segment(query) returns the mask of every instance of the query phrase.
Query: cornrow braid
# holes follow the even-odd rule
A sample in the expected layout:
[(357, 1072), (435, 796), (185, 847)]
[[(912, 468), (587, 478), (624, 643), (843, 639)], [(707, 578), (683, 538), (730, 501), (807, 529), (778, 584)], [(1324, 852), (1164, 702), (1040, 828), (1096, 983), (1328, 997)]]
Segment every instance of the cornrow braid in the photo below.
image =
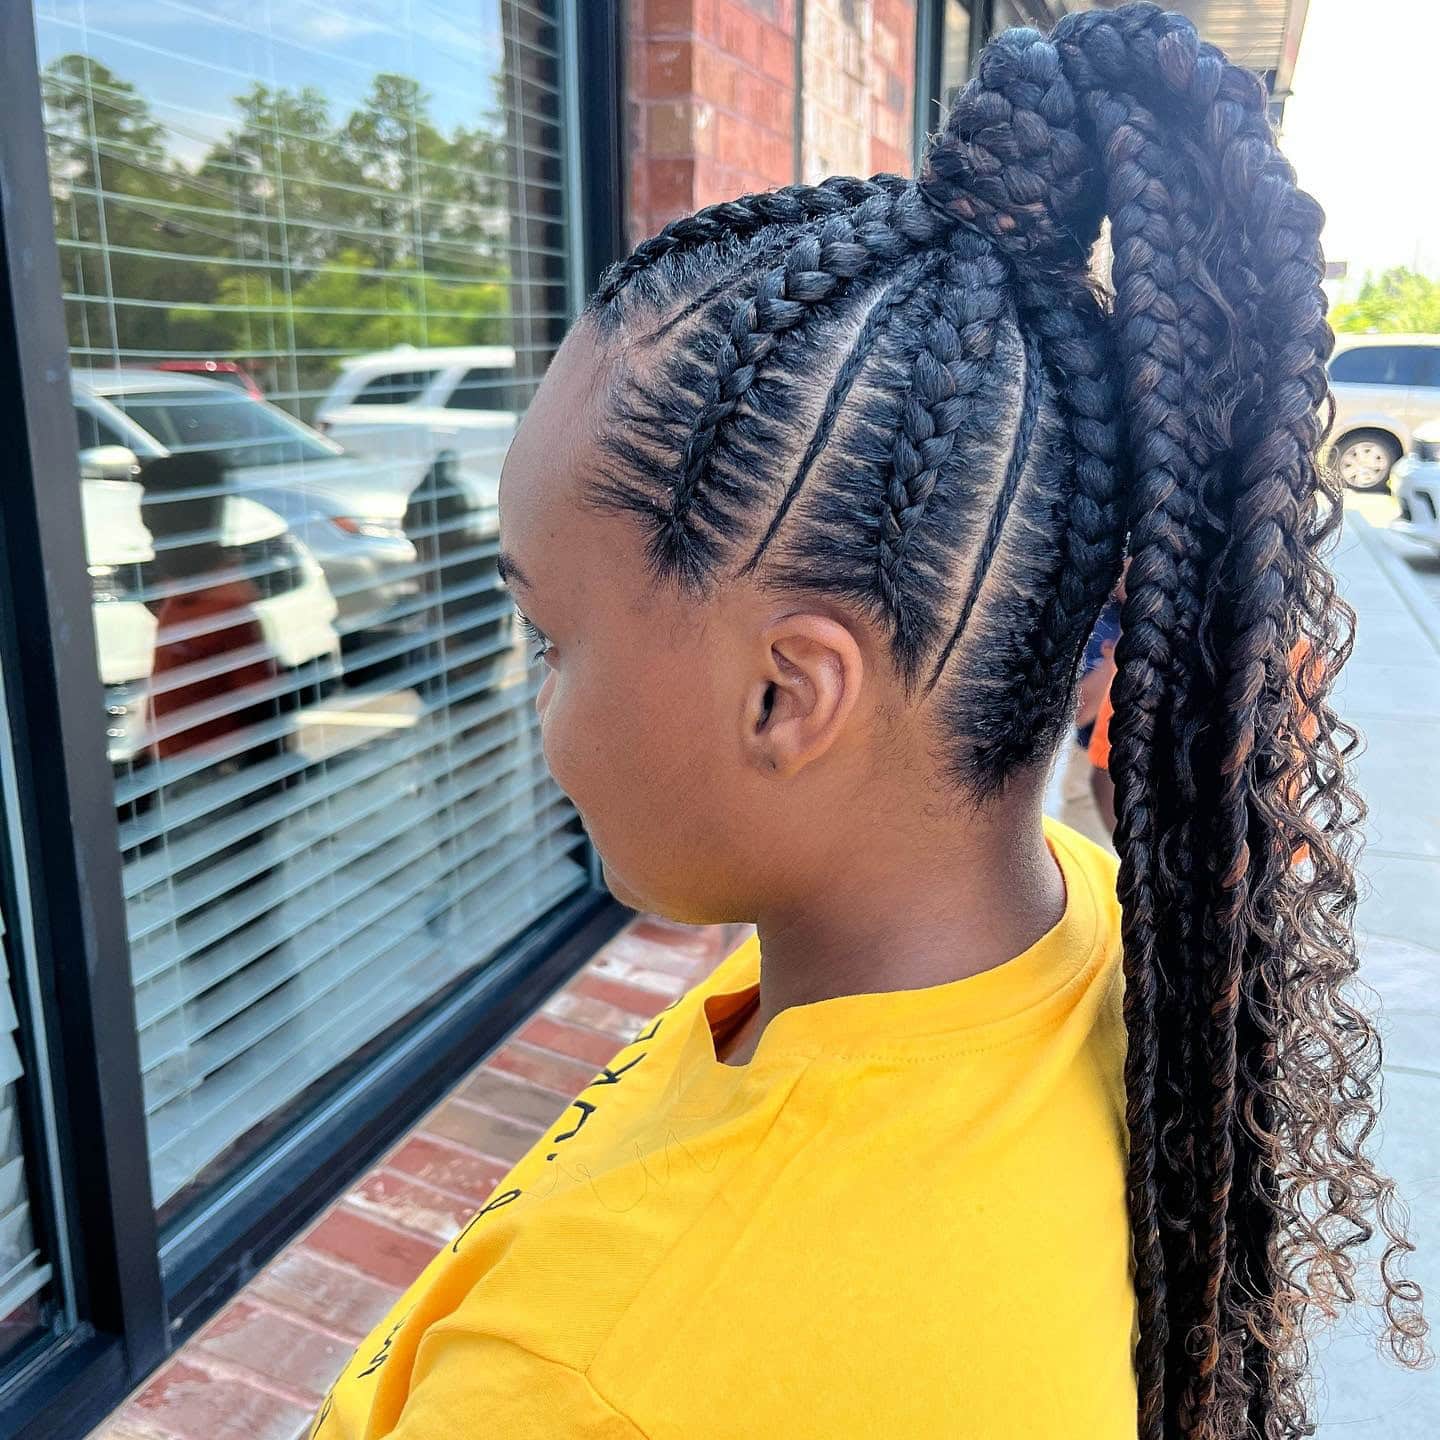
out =
[[(1264, 88), (1175, 16), (1144, 3), (1068, 15), (1048, 37), (1018, 29), (993, 40), (927, 153), (918, 181), (839, 179), (718, 205), (676, 222), (609, 273), (588, 311), (610, 366), (593, 500), (640, 523), (654, 580), (697, 588), (735, 583), (827, 597), (876, 626), (956, 788), (975, 804), (1035, 775), (1068, 720), (1079, 653), (1126, 560), (1112, 743), (1121, 869), (1128, 1198), (1139, 1330), (1136, 1364), (1139, 1440), (1284, 1440), (1310, 1433), (1308, 1321), (1355, 1292), (1356, 1247), (1376, 1233), (1389, 1343), (1407, 1363), (1421, 1358), (1425, 1329), (1391, 1185), (1364, 1152), (1375, 1117), (1380, 1048), (1372, 1025), (1345, 997), (1353, 973), (1357, 799), (1344, 770), (1355, 737), (1330, 708), (1329, 690), (1349, 651), (1351, 620), (1324, 562), (1342, 507), (1315, 460), (1331, 339), (1324, 319), (1317, 206), (1299, 191), (1266, 123)], [(1107, 215), (1113, 245), (1109, 294), (1090, 274), (1091, 253)]]

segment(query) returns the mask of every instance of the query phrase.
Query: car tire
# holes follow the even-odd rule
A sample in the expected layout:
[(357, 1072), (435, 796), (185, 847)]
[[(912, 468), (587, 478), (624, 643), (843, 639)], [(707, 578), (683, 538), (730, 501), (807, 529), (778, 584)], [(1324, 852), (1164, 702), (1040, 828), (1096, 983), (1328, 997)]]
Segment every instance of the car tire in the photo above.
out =
[(1391, 435), (1379, 430), (1362, 429), (1350, 432), (1337, 441), (1331, 450), (1331, 465), (1335, 474), (1347, 488), (1362, 492), (1384, 492), (1388, 487), (1390, 470), (1401, 454), (1401, 447)]

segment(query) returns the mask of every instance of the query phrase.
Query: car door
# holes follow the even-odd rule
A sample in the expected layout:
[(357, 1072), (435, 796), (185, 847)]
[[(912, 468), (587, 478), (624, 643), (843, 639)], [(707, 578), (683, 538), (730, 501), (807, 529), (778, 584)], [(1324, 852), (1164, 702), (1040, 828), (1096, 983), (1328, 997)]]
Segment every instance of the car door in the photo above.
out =
[(1408, 442), (1409, 423), (1408, 418), (1411, 377), (1415, 370), (1412, 354), (1416, 347), (1386, 344), (1356, 346), (1338, 353), (1330, 362), (1329, 373), (1337, 403), (1337, 415), (1332, 434), (1336, 439), (1355, 428), (1379, 428), (1395, 434), (1403, 446)]

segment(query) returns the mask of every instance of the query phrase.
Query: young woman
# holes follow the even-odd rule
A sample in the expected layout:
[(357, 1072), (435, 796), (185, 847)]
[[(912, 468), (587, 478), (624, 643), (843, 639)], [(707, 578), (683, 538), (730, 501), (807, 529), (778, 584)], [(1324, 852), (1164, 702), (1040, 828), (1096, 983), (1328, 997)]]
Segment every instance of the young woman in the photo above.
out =
[[(547, 670), (537, 701), (549, 765), (582, 814), (620, 899), (689, 923), (756, 920), (759, 937), (637, 1035), (579, 1096), (362, 1346), (320, 1411), (319, 1440), (635, 1437), (1274, 1437), (1306, 1435), (1309, 1322), (1354, 1295), (1359, 1243), (1377, 1234), (1389, 1337), (1412, 1360), (1424, 1333), (1387, 1182), (1362, 1152), (1375, 1117), (1378, 1039), (1351, 1003), (1354, 801), (1342, 765), (1352, 737), (1326, 703), (1348, 624), (1320, 555), (1340, 512), (1316, 461), (1328, 350), (1316, 208), (1274, 147), (1261, 84), (1150, 5), (1072, 15), (1049, 38), (1016, 29), (989, 46), (915, 181), (842, 179), (739, 199), (676, 222), (611, 271), (552, 366), (508, 456), (501, 494), (503, 566)], [(1070, 721), (1079, 655), (1128, 554), (1110, 764), (1118, 799), (1119, 882), (1101, 851), (1040, 817), (1047, 762)], [(1101, 305), (1089, 262), (1108, 214), (1114, 297)], [(1300, 641), (1325, 663), (1296, 672), (1286, 659)]]

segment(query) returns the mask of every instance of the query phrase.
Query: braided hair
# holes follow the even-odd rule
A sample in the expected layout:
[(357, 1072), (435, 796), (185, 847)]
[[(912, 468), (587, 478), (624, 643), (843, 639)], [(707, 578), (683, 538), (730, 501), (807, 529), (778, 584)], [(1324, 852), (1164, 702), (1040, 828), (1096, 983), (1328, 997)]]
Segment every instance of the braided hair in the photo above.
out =
[[(1323, 559), (1340, 517), (1340, 495), (1316, 463), (1331, 337), (1324, 315), (1319, 207), (1299, 189), (1268, 128), (1264, 88), (1171, 13), (1139, 4), (1066, 16), (1048, 37), (1020, 28), (993, 40), (927, 153), (919, 178), (836, 179), (726, 202), (675, 222), (608, 273), (586, 312), (611, 356), (602, 466), (590, 499), (641, 524), (652, 581), (703, 594), (736, 577), (845, 600), (882, 629), (908, 694), (932, 703), (951, 783), (978, 805), (1051, 755), (1070, 713), (1079, 654), (1126, 562), (1112, 737), (1124, 950), (1129, 1201), (1140, 1334), (1136, 1358), (1140, 1440), (1311, 1435), (1307, 1378), (1310, 1323), (1356, 1295), (1357, 1248), (1379, 1232), (1386, 1334), (1401, 1361), (1419, 1363), (1425, 1332), (1392, 1185), (1364, 1154), (1377, 1113), (1378, 1035), (1351, 1002), (1357, 801), (1343, 769), (1356, 740), (1327, 702), (1354, 624)], [(1112, 250), (1110, 291), (1093, 280), (1091, 256), (1107, 216)]]

